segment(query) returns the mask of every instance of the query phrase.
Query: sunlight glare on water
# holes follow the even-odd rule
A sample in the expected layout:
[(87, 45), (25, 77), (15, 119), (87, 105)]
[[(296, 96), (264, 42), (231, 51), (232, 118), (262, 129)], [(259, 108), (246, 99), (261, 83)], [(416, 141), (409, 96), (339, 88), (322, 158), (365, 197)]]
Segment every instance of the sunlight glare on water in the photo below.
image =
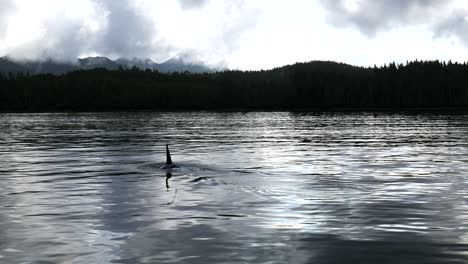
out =
[[(76, 263), (272, 263), (280, 262), (303, 263), (375, 263), (381, 261), (393, 263), (466, 263), (468, 250), (467, 204), (468, 118), (464, 115), (427, 114), (305, 113), (271, 112), (229, 113), (196, 112), (192, 113), (122, 113), (0, 114), (0, 262), (9, 263), (49, 262)], [(160, 168), (165, 162), (165, 143), (171, 146), (172, 160), (181, 167), (173, 170), (169, 176)]]

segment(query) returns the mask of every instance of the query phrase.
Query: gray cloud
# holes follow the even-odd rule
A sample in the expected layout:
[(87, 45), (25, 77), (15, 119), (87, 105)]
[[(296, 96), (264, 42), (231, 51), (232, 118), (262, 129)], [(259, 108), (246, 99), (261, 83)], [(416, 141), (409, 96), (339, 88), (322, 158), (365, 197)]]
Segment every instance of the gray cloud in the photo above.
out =
[[(210, 64), (219, 64), (238, 47), (240, 35), (255, 24), (257, 13), (251, 10), (244, 10), (244, 0), (230, 0), (216, 6), (218, 12), (225, 16), (214, 16), (212, 23), (208, 25), (207, 39), (212, 41), (204, 46), (195, 46), (191, 47), (180, 43), (180, 38), (175, 37), (178, 32), (167, 36), (159, 35), (159, 32), (168, 32), (167, 23), (160, 23), (157, 17), (150, 17), (144, 6), (133, 0), (87, 0), (91, 7), (89, 11), (74, 17), (62, 16), (60, 12), (48, 14), (46, 21), (41, 20), (40, 24), (30, 25), (41, 29), (39, 34), (29, 41), (5, 48), (4, 54), (18, 60), (37, 60), (52, 59), (62, 61), (73, 61), (80, 56), (87, 56), (95, 54), (113, 58), (122, 57), (131, 58), (135, 57), (152, 59), (158, 62), (168, 59), (178, 54), (186, 61), (203, 61)], [(179, 0), (182, 10), (197, 8), (201, 14), (205, 14), (205, 9), (210, 0)], [(12, 13), (3, 9), (10, 0), (0, 0), (0, 27), (3, 15)], [(203, 38), (203, 28), (196, 28), (200, 34), (199, 38)], [(175, 16), (173, 23), (180, 23)], [(3, 24), (7, 25), (8, 21), (6, 18)], [(181, 16), (183, 12), (175, 15)], [(165, 8), (163, 3), (160, 8)], [(191, 29), (189, 24), (186, 29)], [(0, 43), (2, 38), (0, 34)]]
[(197, 8), (203, 7), (209, 0), (179, 0), (179, 2), (182, 8), (186, 9)]
[[(50, 42), (42, 48), (41, 54), (38, 54), (39, 57), (44, 59), (47, 58), (53, 58), (60, 61), (73, 60), (79, 55), (83, 48), (82, 43), (86, 43), (86, 39), (81, 36), (76, 32), (80, 32), (81, 24), (72, 22), (64, 23), (55, 19), (49, 21), (46, 36), (47, 40), (43, 40), (43, 43), (47, 41)], [(38, 47), (33, 44), (29, 44), (24, 48), (34, 49), (30, 52), (33, 52)]]
[(345, 6), (348, 0), (321, 0), (322, 5), (328, 10), (328, 19), (329, 23), (335, 26), (342, 27), (352, 26), (356, 27), (364, 34), (371, 37), (382, 31), (388, 30), (395, 27), (415, 23), (431, 23), (432, 14), (440, 13), (442, 9), (447, 8), (451, 4), (452, 0), (365, 0), (355, 1), (355, 9), (351, 10)]
[(82, 54), (91, 53), (98, 53), (106, 56), (129, 57), (145, 57), (157, 52), (158, 50), (167, 51), (165, 45), (156, 45), (154, 42), (156, 31), (153, 27), (154, 25), (152, 21), (144, 15), (142, 11), (133, 6), (131, 0), (91, 0), (96, 4), (97, 12), (102, 16), (105, 26), (97, 32), (86, 32), (86, 21), (82, 20), (68, 20), (62, 17), (52, 17), (46, 21), (44, 34), (40, 40), (25, 44), (15, 47), (9, 52), (9, 56), (20, 59), (44, 59), (51, 58), (62, 61), (67, 60), (73, 60)]
[(461, 40), (464, 45), (468, 47), (468, 11), (464, 10), (456, 10), (444, 20), (434, 26), (435, 37), (449, 37), (454, 36)]
[(99, 40), (97, 51), (106, 54), (118, 54), (122, 56), (144, 56), (150, 53), (156, 48), (153, 42), (155, 31), (153, 27), (153, 23), (140, 12), (130, 5), (130, 1), (101, 0), (99, 1), (109, 13), (108, 18), (108, 27), (106, 31)]

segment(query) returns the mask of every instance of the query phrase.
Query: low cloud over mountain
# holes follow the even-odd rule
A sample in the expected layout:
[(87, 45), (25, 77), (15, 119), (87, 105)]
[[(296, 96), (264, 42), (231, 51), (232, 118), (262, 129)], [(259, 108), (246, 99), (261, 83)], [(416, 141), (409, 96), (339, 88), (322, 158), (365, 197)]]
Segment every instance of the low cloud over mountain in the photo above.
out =
[(6, 57), (0, 57), (0, 73), (17, 73), (42, 74), (46, 73), (55, 74), (62, 74), (77, 70), (88, 70), (98, 68), (104, 68), (110, 70), (116, 70), (120, 68), (127, 68), (129, 69), (135, 67), (139, 69), (157, 71), (164, 73), (177, 72), (183, 72), (187, 71), (196, 73), (211, 72), (218, 70), (222, 68), (214, 68), (207, 66), (202, 63), (195, 63), (188, 61), (186, 61), (179, 57), (173, 58), (163, 63), (158, 64), (149, 59), (136, 59), (138, 58), (128, 59), (122, 58), (114, 60), (104, 57), (90, 57), (79, 59), (72, 63), (53, 61), (55, 60), (35, 61), (16, 61)]

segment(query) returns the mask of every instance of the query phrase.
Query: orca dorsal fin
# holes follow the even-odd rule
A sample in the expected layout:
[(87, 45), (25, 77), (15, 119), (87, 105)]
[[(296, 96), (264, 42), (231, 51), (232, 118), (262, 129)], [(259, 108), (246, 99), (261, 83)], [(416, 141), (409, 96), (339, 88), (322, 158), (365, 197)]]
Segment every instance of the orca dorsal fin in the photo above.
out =
[(171, 165), (173, 164), (170, 153), (169, 148), (168, 146), (170, 145), (166, 144), (166, 165)]

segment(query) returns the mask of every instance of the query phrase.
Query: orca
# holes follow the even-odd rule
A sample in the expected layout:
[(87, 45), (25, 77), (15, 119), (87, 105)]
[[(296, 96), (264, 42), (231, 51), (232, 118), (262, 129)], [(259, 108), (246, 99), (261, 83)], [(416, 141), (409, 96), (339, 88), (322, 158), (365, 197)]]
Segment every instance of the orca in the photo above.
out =
[(177, 165), (173, 164), (170, 153), (169, 149), (169, 145), (167, 143), (166, 146), (166, 164), (160, 168), (163, 169), (169, 170), (175, 168), (180, 168)]

